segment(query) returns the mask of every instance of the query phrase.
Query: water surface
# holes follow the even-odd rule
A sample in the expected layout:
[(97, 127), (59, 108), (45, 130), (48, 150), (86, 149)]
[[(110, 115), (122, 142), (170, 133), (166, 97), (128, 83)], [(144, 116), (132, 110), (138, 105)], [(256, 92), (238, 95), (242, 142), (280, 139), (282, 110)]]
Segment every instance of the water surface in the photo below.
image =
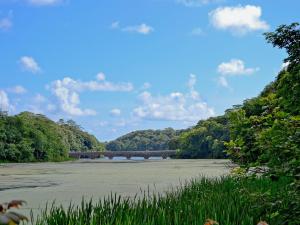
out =
[(51, 202), (55, 200), (57, 204), (62, 204), (66, 207), (71, 201), (75, 204), (79, 204), (83, 196), (87, 199), (93, 198), (95, 201), (112, 193), (116, 193), (125, 196), (133, 197), (143, 191), (158, 192), (162, 193), (172, 187), (174, 187), (187, 180), (203, 175), (209, 177), (217, 177), (229, 173), (229, 168), (225, 165), (229, 162), (226, 160), (142, 160), (107, 160), (100, 159), (96, 160), (81, 160), (73, 162), (53, 163), (2, 164), (0, 164), (0, 202), (16, 199), (25, 199), (28, 203), (25, 209), (36, 209), (45, 207), (46, 202)]

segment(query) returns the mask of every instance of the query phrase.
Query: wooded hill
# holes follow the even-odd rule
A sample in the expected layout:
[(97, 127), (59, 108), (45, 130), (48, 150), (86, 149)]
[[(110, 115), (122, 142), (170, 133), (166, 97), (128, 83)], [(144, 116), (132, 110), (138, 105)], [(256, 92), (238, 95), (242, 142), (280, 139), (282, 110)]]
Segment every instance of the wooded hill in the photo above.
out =
[(24, 112), (14, 116), (10, 116), (5, 112), (0, 112), (0, 161), (7, 162), (18, 162), (41, 161), (59, 161), (68, 159), (68, 155), (69, 151), (99, 151), (104, 150), (104, 145), (99, 142), (95, 137), (82, 130), (74, 121), (70, 120), (65, 122), (61, 120), (57, 123), (40, 114), (35, 114), (28, 112)]
[(144, 130), (134, 131), (120, 137), (113, 141), (108, 142), (106, 145), (106, 149), (110, 151), (133, 151), (156, 150), (170, 150), (169, 142), (178, 136), (184, 131), (179, 130), (175, 130), (171, 128), (167, 128), (163, 130)]

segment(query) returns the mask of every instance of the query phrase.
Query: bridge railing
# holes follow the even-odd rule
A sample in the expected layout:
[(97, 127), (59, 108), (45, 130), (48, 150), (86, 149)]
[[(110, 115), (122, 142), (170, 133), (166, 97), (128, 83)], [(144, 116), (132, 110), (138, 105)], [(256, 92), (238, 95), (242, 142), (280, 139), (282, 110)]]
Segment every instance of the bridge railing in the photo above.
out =
[(161, 150), (159, 151), (114, 151), (94, 152), (70, 152), (69, 155), (72, 158), (94, 158), (107, 157), (111, 159), (114, 157), (126, 157), (128, 160), (132, 157), (143, 157), (147, 159), (151, 157), (161, 157), (163, 158), (172, 157), (176, 155), (176, 150)]

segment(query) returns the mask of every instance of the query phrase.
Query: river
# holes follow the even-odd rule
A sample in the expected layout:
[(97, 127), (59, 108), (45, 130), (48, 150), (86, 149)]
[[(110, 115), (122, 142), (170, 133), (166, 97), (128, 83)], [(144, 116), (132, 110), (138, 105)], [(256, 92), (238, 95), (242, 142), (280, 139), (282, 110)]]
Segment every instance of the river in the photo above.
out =
[(167, 160), (111, 160), (98, 159), (94, 160), (81, 160), (72, 162), (52, 163), (1, 164), (0, 165), (0, 203), (14, 199), (23, 199), (29, 203), (25, 206), (25, 211), (32, 209), (35, 211), (45, 207), (46, 203), (51, 203), (54, 199), (57, 204), (68, 206), (70, 202), (76, 204), (80, 203), (83, 196), (86, 200), (92, 198), (95, 200), (107, 196), (111, 193), (116, 193), (125, 196), (132, 197), (144, 191), (157, 192), (161, 193), (179, 185), (187, 180), (201, 176), (213, 177), (217, 177), (228, 174), (229, 168), (225, 165), (229, 162), (226, 160), (175, 160), (171, 159)]

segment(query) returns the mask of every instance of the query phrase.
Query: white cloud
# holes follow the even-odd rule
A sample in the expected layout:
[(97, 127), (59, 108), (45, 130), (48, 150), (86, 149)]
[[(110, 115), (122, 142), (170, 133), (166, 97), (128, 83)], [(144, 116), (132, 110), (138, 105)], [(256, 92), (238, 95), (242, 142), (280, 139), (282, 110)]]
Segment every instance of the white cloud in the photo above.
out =
[(3, 111), (9, 111), (11, 108), (10, 104), (9, 99), (5, 91), (1, 90), (0, 91), (0, 110)]
[(214, 115), (214, 110), (207, 105), (208, 104), (201, 99), (198, 92), (193, 88), (196, 83), (196, 76), (191, 73), (188, 85), (189, 89), (189, 93), (173, 92), (164, 96), (154, 96), (149, 92), (145, 91), (140, 94), (139, 98), (141, 105), (137, 107), (133, 110), (134, 115), (140, 118), (145, 119), (177, 121), (188, 122), (196, 122), (201, 119), (207, 118)]
[[(85, 81), (75, 80), (69, 77), (66, 77), (61, 80), (57, 80), (52, 83), (52, 86), (63, 86), (71, 90), (73, 90), (77, 92), (82, 91), (121, 91), (125, 92), (132, 91), (133, 87), (132, 83), (129, 82), (125, 83), (126, 82), (118, 83), (114, 83), (104, 80), (97, 80)], [(99, 77), (96, 78), (99, 79)]]
[(101, 73), (98, 73), (96, 77), (98, 79), (96, 80), (103, 81), (107, 78), (106, 77), (105, 74), (103, 72), (99, 72)]
[(203, 30), (199, 27), (197, 27), (193, 29), (190, 33), (192, 36), (203, 36), (204, 34)]
[(212, 3), (212, 2), (216, 2), (218, 0), (177, 0), (177, 3), (183, 4), (184, 6), (191, 7), (199, 7), (205, 4)]
[(111, 28), (114, 29), (118, 29), (120, 26), (120, 22), (119, 21), (115, 21), (111, 24)]
[(8, 91), (16, 94), (23, 94), (27, 92), (27, 91), (23, 86), (19, 85), (16, 86), (8, 89)]
[(56, 5), (63, 2), (63, 0), (27, 0), (28, 3), (32, 5), (39, 6), (49, 6)]
[(0, 21), (0, 30), (6, 31), (10, 29), (13, 25), (11, 18), (7, 17), (5, 18), (1, 18)]
[(141, 23), (143, 24), (133, 26), (129, 26), (122, 28), (122, 31), (128, 32), (137, 33), (145, 35), (149, 34), (154, 31), (154, 28), (144, 23)]
[(79, 94), (73, 90), (64, 85), (64, 81), (56, 81), (52, 90), (53, 94), (56, 96), (59, 101), (61, 109), (66, 113), (73, 116), (74, 116), (95, 115), (96, 113), (94, 110), (90, 109), (82, 109), (78, 106), (80, 103)]
[(232, 59), (228, 62), (224, 62), (219, 65), (217, 71), (222, 75), (220, 76), (219, 76), (217, 80), (218, 84), (224, 87), (231, 89), (229, 86), (229, 84), (227, 78), (229, 76), (246, 75), (250, 75), (258, 71), (259, 69), (258, 67), (254, 68), (247, 68), (246, 69), (245, 64), (242, 60), (238, 59)]
[(200, 99), (199, 93), (195, 90), (194, 86), (195, 86), (197, 81), (196, 76), (195, 74), (190, 74), (188, 82), (188, 86), (190, 91), (189, 96), (191, 99), (196, 100)]
[(96, 114), (96, 111), (89, 109), (82, 109), (79, 107), (80, 103), (80, 99), (79, 92), (88, 91), (120, 91), (127, 92), (133, 90), (133, 85), (130, 83), (114, 83), (104, 80), (95, 80), (84, 82), (79, 80), (75, 80), (69, 77), (65, 77), (64, 79), (55, 81), (49, 86), (52, 92), (59, 102), (60, 109), (67, 114), (75, 116), (94, 115)]
[(121, 114), (121, 110), (117, 108), (115, 108), (111, 110), (110, 113), (112, 116), (120, 116)]
[(193, 89), (197, 81), (196, 75), (194, 74), (190, 74), (188, 82), (188, 87), (191, 89)]
[(35, 60), (35, 59), (29, 56), (24, 56), (20, 58), (20, 63), (23, 70), (28, 71), (32, 73), (38, 73), (42, 70), (41, 69), (38, 64)]
[(260, 6), (246, 5), (247, 6), (225, 7), (220, 7), (210, 12), (209, 15), (212, 23), (216, 28), (224, 30), (229, 30), (236, 34), (244, 34), (251, 31), (260, 30), (268, 30), (269, 26), (266, 21), (261, 20), (262, 11)]
[(223, 75), (249, 75), (259, 70), (259, 68), (246, 68), (244, 63), (242, 60), (238, 59), (232, 59), (228, 62), (225, 62), (221, 63), (218, 67), (218, 72)]
[(228, 88), (229, 86), (227, 79), (223, 76), (220, 76), (217, 81), (218, 81), (219, 85), (223, 86), (224, 87)]

